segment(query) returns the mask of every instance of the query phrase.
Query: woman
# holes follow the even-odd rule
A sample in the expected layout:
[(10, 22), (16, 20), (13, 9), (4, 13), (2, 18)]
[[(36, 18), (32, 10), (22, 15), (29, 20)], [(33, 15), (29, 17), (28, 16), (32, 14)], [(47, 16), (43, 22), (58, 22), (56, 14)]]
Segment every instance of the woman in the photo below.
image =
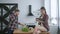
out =
[(36, 26), (34, 31), (33, 34), (38, 34), (42, 32), (43, 31), (49, 31), (48, 19), (48, 14), (47, 16), (46, 9), (43, 7), (41, 7), (40, 11), (41, 9), (41, 16), (39, 18), (35, 18), (37, 19), (35, 20), (39, 22), (37, 23), (41, 26)]

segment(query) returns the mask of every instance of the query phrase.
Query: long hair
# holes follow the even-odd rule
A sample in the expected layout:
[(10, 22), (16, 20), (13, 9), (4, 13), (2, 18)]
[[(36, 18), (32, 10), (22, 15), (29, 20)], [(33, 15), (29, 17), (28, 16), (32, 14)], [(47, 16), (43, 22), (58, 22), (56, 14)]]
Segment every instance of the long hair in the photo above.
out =
[(41, 7), (41, 9), (45, 10), (45, 14), (47, 14), (46, 11), (45, 7)]

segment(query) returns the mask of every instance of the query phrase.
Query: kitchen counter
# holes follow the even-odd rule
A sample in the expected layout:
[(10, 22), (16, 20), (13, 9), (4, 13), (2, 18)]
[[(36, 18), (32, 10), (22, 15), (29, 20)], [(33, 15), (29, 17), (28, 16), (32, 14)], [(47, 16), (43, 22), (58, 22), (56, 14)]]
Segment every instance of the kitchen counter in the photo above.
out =
[[(33, 34), (33, 30), (31, 30), (28, 32), (22, 32), (21, 30), (17, 29), (12, 33), (15, 34)], [(43, 33), (39, 33), (42, 34), (49, 34), (49, 32), (41, 32)]]
[(31, 30), (28, 32), (22, 32), (21, 30), (17, 29), (12, 33), (17, 34), (32, 34), (33, 32), (33, 30)]

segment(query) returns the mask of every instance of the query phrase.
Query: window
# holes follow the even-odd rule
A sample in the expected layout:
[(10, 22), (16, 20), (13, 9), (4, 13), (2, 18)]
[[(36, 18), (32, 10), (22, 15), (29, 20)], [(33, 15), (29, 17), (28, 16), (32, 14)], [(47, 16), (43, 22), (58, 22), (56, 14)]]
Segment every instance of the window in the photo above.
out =
[(58, 19), (57, 21), (58, 17), (58, 7), (57, 0), (51, 0), (51, 23), (55, 25), (59, 24), (58, 23)]

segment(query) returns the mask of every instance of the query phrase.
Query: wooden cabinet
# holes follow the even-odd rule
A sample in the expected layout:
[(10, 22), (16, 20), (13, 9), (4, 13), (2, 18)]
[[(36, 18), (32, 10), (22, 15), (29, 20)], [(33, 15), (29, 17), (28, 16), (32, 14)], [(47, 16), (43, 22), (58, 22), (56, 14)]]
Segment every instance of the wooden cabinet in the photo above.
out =
[[(33, 34), (33, 30), (32, 30), (28, 32), (22, 32), (21, 30), (17, 29), (12, 33), (15, 34)], [(39, 34), (51, 34), (48, 32), (42, 32)]]

